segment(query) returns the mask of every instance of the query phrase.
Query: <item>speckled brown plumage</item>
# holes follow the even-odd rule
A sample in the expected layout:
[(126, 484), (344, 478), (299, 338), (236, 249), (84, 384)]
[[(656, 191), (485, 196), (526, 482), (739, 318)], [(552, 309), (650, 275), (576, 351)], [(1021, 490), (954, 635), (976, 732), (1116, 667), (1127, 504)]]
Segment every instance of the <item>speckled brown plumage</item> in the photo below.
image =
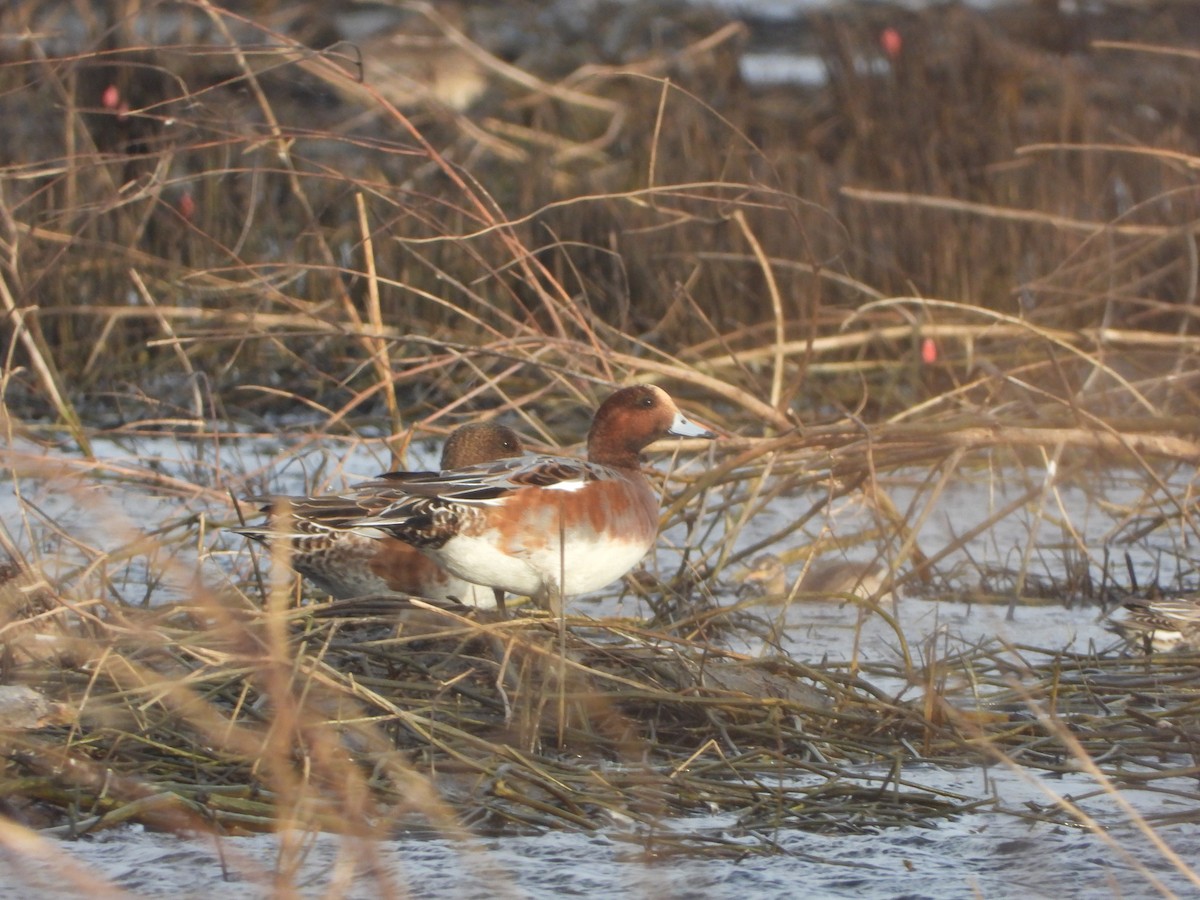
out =
[[(374, 492), (353, 490), (345, 495), (273, 498), (262, 510), (274, 516), (271, 524), (234, 530), (264, 544), (280, 533), (276, 523), (286, 524), (292, 551), (291, 566), (320, 589), (340, 600), (368, 595), (410, 597), (491, 606), (498, 600), (491, 589), (479, 589), (446, 571), (408, 543), (374, 529), (357, 528), (356, 522), (385, 508), (392, 501)], [(520, 455), (523, 449), (519, 436), (507, 427), (491, 424), (473, 424), (460, 427), (447, 440), (441, 459), (442, 469), (482, 466), (497, 458)], [(388, 473), (375, 481), (387, 483), (407, 477), (433, 476), (437, 473)]]

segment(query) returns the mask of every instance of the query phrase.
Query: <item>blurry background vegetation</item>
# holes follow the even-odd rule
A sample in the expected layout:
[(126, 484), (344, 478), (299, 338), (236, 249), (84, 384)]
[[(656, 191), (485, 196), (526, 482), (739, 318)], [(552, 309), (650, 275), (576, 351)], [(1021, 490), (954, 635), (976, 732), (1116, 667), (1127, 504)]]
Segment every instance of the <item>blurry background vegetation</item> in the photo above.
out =
[[(1197, 56), (1178, 44), (1200, 26), (1192, 3), (1013, 4), (985, 12), (954, 4), (919, 13), (883, 5), (844, 5), (779, 24), (676, 2), (443, 3), (36, 2), (7, 3), (0, 14), (0, 233), (9, 410), (40, 418), (85, 399), (102, 422), (183, 415), (238, 419), (320, 403), (342, 427), (389, 408), (396, 427), (461, 398), (482, 378), (514, 378), (531, 392), (561, 371), (608, 380), (639, 372), (638, 359), (661, 360), (724, 383), (727, 401), (754, 395), (780, 412), (770, 425), (852, 411), (871, 419), (968, 384), (952, 403), (1003, 401), (1006, 386), (979, 365), (1018, 368), (1023, 378), (1110, 415), (1146, 409), (1129, 391), (1108, 392), (1122, 378), (1155, 380), (1146, 398), (1158, 412), (1194, 411), (1190, 342), (1146, 340), (1145, 332), (1178, 338), (1195, 331)], [(828, 77), (811, 82), (747, 83), (739, 59), (757, 49), (818, 57)], [(1083, 356), (1047, 351), (971, 308), (1078, 334)], [(937, 298), (954, 307), (863, 305), (894, 296)], [(195, 378), (203, 379), (205, 410), (194, 405)], [(466, 406), (499, 402), (486, 391)]]

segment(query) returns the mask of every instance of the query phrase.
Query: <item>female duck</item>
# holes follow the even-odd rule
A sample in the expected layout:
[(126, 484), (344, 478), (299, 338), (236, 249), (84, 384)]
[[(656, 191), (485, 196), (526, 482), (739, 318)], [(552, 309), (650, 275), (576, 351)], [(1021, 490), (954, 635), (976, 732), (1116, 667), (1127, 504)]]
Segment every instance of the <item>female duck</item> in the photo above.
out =
[[(500, 599), (497, 593), (450, 574), (413, 546), (380, 530), (357, 528), (351, 522), (364, 514), (363, 506), (338, 496), (274, 498), (262, 511), (286, 504), (289, 510), (285, 521), (234, 530), (263, 544), (282, 536), (292, 541), (291, 565), (298, 573), (339, 601), (368, 596), (375, 598), (420, 598), (487, 608), (496, 606)], [(440, 463), (444, 470), (477, 465), (501, 458), (519, 456), (524, 450), (519, 436), (512, 429), (492, 423), (466, 424), (455, 430), (446, 441)]]

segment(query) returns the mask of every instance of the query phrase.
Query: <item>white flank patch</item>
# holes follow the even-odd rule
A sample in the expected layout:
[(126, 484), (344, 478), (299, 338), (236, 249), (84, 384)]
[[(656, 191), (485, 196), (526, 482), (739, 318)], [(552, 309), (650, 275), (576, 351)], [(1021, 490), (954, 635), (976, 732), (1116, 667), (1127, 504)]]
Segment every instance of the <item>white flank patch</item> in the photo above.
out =
[(567, 596), (588, 593), (605, 587), (620, 578), (634, 567), (648, 552), (652, 542), (568, 540), (564, 559), (559, 556), (556, 548), (540, 557), (540, 563), (557, 582), (561, 575), (565, 575), (563, 593)]
[(568, 539), (565, 554), (561, 554), (557, 539), (535, 550), (517, 547), (514, 556), (502, 552), (488, 536), (478, 537), (459, 535), (450, 539), (434, 556), (450, 573), (478, 584), (500, 587), (512, 593), (529, 596), (538, 595), (548, 583), (557, 585), (564, 574), (563, 594), (569, 596), (598, 590), (619, 579), (645, 556), (652, 542)]
[(530, 596), (537, 594), (543, 584), (540, 573), (524, 559), (507, 555), (499, 550), (491, 539), (464, 535), (460, 534), (450, 539), (434, 556), (452, 574), (485, 586), (498, 587), (515, 594)]
[(577, 491), (582, 489), (586, 486), (586, 482), (582, 480), (572, 480), (559, 482), (545, 487), (546, 490), (555, 490), (571, 492)]

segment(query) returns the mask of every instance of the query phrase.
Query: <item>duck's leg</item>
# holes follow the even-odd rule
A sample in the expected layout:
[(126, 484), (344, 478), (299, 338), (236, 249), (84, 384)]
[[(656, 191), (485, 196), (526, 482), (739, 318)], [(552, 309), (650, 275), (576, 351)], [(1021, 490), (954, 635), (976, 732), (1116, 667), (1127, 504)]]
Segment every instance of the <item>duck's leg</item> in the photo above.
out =
[(493, 591), (497, 609), (500, 615), (502, 616), (506, 615), (505, 594), (504, 590), (497, 588), (493, 588)]
[(546, 585), (535, 595), (531, 598), (538, 607), (548, 612), (556, 618), (561, 618), (564, 611), (563, 595), (559, 586), (551, 583)]

